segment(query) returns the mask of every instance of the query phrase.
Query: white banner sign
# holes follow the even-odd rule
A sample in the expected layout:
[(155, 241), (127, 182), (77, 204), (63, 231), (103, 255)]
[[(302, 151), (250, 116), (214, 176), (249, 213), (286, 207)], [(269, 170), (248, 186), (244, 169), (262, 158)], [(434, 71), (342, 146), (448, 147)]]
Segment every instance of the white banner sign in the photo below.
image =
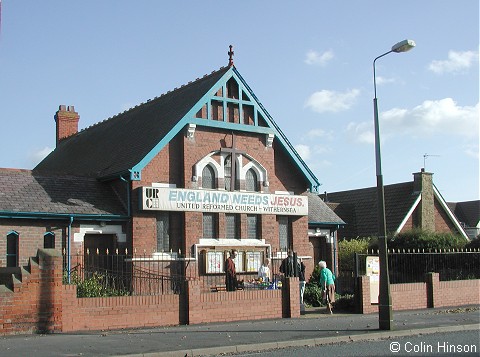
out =
[(205, 190), (196, 190), (156, 187), (142, 187), (142, 194), (140, 207), (144, 210), (173, 211), (223, 212), (237, 213), (258, 214), (293, 215), (304, 216), (308, 215), (308, 196), (294, 195), (264, 194), (249, 192), (236, 192)]

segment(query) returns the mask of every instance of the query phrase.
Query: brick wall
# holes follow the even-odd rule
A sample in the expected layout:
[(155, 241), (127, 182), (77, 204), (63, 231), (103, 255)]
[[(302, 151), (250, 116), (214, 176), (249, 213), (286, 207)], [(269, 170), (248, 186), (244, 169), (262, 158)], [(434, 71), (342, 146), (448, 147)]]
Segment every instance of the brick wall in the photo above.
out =
[(52, 249), (40, 249), (36, 258), (31, 258), (27, 270), (18, 268), (18, 272), (12, 280), (12, 291), (6, 289), (0, 290), (0, 334), (12, 334), (38, 332), (46, 332), (61, 331), (62, 327), (61, 313), (62, 309), (62, 258), (58, 252)]
[(248, 320), (269, 319), (287, 317), (300, 317), (299, 294), (299, 287), (298, 278), (287, 278), (285, 287), (281, 290), (240, 290), (232, 292), (222, 291), (214, 293), (201, 293), (201, 283), (197, 281), (190, 281), (188, 285), (189, 313), (188, 320), (190, 324), (194, 324), (214, 322), (222, 322)]
[[(439, 273), (430, 273), (426, 275), (425, 283), (391, 284), (392, 310), (408, 310), (438, 307), (456, 307), (464, 305), (476, 305), (480, 304), (480, 280), (439, 281)], [(359, 277), (359, 290), (357, 294), (358, 299), (357, 304), (357, 312), (364, 314), (378, 312), (378, 304), (370, 304), (370, 277), (366, 276)]]
[(31, 259), (27, 270), (15, 267), (16, 279), (12, 279), (13, 291), (0, 285), (0, 335), (41, 332), (45, 333), (90, 330), (110, 330), (126, 328), (134, 328), (217, 322), (290, 317), (300, 316), (298, 278), (288, 278), (283, 290), (250, 290), (231, 292), (201, 293), (200, 281), (190, 281), (185, 289), (189, 292), (183, 295), (130, 296), (102, 298), (77, 298), (76, 285), (62, 285), (62, 255), (53, 249), (40, 249), (36, 258)]
[(67, 285), (63, 287), (63, 304), (62, 317), (63, 325), (62, 332), (89, 330), (112, 330), (116, 329), (148, 327), (177, 325), (180, 324), (179, 317), (179, 295), (139, 296), (130, 296), (99, 298), (76, 298), (76, 286)]

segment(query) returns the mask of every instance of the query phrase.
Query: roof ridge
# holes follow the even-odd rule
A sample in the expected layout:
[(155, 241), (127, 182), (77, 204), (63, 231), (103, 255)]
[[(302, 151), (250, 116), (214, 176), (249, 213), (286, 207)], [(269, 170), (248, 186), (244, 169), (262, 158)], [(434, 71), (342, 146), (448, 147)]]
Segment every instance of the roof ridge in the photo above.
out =
[(76, 134), (72, 136), (72, 137), (87, 130), (106, 122), (119, 117), (138, 108), (147, 104), (150, 104), (155, 101), (167, 95), (170, 95), (174, 93), (178, 90), (183, 89), (209, 77), (228, 67), (223, 66), (216, 70), (215, 70), (208, 74), (205, 74), (201, 77), (197, 77), (194, 81), (190, 81), (186, 84), (183, 84), (178, 87), (174, 87), (174, 89), (169, 90), (153, 98), (147, 99), (146, 102), (142, 102), (132, 107), (107, 118), (92, 124), (82, 129)]

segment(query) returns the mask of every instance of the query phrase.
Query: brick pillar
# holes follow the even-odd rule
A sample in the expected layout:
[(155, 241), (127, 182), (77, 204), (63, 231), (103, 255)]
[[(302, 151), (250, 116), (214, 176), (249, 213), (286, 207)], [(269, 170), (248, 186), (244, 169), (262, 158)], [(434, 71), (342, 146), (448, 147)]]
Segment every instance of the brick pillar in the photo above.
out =
[(363, 314), (372, 312), (371, 302), (370, 283), (370, 276), (361, 276), (357, 278), (358, 293), (356, 310), (360, 313)]
[(40, 276), (39, 283), (39, 292), (38, 311), (39, 321), (38, 330), (45, 332), (58, 332), (62, 331), (62, 304), (63, 298), (62, 294), (63, 290), (62, 282), (63, 274), (63, 266), (61, 253), (53, 249), (39, 249), (37, 254), (38, 258)]
[(300, 317), (300, 306), (299, 302), (300, 300), (299, 285), (299, 281), (298, 277), (290, 277), (285, 279), (284, 285), (282, 288), (282, 308), (283, 312), (282, 316), (285, 318), (291, 318)]
[(435, 306), (435, 292), (438, 291), (439, 281), (439, 273), (436, 273), (430, 272), (425, 275), (426, 288), (427, 300), (427, 307), (430, 308), (434, 308)]
[(185, 315), (188, 316), (188, 324), (196, 324), (202, 321), (203, 317), (201, 316), (202, 312), (202, 308), (200, 298), (200, 282), (197, 280), (191, 280), (187, 282), (187, 288), (188, 310)]

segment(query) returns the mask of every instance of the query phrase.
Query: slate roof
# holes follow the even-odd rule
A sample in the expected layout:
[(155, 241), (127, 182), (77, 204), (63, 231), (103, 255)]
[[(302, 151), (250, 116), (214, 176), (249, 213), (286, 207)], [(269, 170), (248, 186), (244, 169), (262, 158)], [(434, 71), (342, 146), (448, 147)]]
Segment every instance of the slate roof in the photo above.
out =
[(346, 223), (326, 205), (327, 204), (320, 198), (318, 194), (313, 193), (309, 192), (307, 196), (308, 196), (308, 218), (309, 224), (336, 225), (342, 225)]
[[(346, 225), (343, 229), (343, 237), (354, 238), (358, 236), (374, 236), (378, 234), (377, 208), (377, 187), (368, 188), (337, 192), (327, 194), (327, 205), (340, 217), (345, 221)], [(385, 209), (387, 232), (395, 232), (420, 194), (420, 192), (413, 192), (413, 182), (406, 182), (384, 186)], [(325, 201), (325, 193), (319, 196)]]
[(120, 218), (112, 216), (126, 216), (126, 210), (119, 198), (109, 184), (100, 182), (93, 178), (69, 176), (48, 176), (34, 173), (28, 170), (0, 169), (0, 216), (6, 216), (19, 217), (24, 214), (32, 215), (59, 216), (65, 215), (82, 216), (86, 215), (105, 216), (109, 218)]
[(460, 222), (465, 223), (467, 227), (477, 227), (480, 221), (480, 200), (475, 201), (455, 202), (447, 202), (448, 206)]
[(126, 172), (142, 160), (179, 121), (223, 75), (230, 69), (225, 67), (206, 76), (129, 110), (90, 127), (72, 136), (61, 141), (55, 150), (34, 168), (34, 171), (40, 172), (86, 176), (101, 178), (122, 174)]

